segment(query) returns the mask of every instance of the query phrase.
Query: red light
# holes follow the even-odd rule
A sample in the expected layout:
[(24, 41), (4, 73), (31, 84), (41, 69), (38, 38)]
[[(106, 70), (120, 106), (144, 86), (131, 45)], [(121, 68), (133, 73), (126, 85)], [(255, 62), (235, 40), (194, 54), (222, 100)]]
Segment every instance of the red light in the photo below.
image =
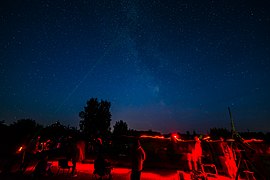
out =
[(178, 134), (172, 134), (172, 136), (174, 139), (178, 139), (179, 138)]
[(212, 137), (209, 136), (207, 136), (202, 139), (204, 140), (208, 140)]
[(23, 147), (22, 146), (18, 149), (19, 153), (21, 151)]
[(23, 146), (19, 147), (19, 149), (17, 151), (17, 153), (19, 153), (23, 150)]
[(164, 136), (153, 136), (145, 135), (141, 135), (140, 138), (149, 138), (160, 139), (164, 139)]

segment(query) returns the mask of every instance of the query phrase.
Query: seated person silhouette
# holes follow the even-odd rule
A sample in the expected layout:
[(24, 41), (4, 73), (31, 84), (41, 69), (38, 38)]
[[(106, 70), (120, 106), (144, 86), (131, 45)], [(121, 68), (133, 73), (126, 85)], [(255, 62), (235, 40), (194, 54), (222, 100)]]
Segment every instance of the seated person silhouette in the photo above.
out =
[(109, 175), (109, 178), (111, 178), (111, 168), (112, 170), (110, 162), (106, 159), (105, 160), (104, 156), (100, 153), (97, 158), (94, 162), (94, 174), (100, 176), (100, 178), (101, 180), (103, 176)]

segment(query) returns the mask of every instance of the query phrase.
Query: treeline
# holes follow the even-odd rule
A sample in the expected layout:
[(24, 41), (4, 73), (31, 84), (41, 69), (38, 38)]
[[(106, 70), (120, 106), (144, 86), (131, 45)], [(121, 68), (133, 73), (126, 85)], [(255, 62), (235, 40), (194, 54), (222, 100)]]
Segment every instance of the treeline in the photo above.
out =
[[(99, 138), (105, 139), (109, 139), (113, 136), (140, 136), (141, 134), (150, 135), (161, 135), (161, 133), (152, 131), (151, 130), (145, 131), (138, 131), (129, 128), (127, 123), (122, 120), (117, 121), (113, 126), (113, 132), (111, 126), (111, 103), (105, 100), (100, 100), (100, 101), (96, 98), (90, 98), (86, 103), (86, 105), (83, 110), (79, 113), (80, 121), (78, 122), (79, 126), (79, 129), (72, 127), (63, 125), (59, 122), (54, 123), (45, 127), (34, 120), (30, 119), (24, 119), (18, 120), (8, 125), (4, 121), (0, 121), (0, 147), (6, 147), (0, 149), (8, 151), (11, 150), (15, 143), (15, 146), (31, 140), (34, 136), (40, 136), (45, 139), (52, 139), (64, 137), (69, 136), (74, 136), (83, 139), (89, 140)], [(222, 137), (226, 139), (231, 138), (232, 134), (230, 131), (224, 128), (211, 128), (208, 135), (210, 135), (212, 139), (218, 139)], [(239, 133), (243, 138), (248, 139), (262, 139), (270, 143), (270, 133), (254, 132), (243, 132)], [(194, 130), (192, 135), (188, 130), (185, 134), (179, 133), (180, 138), (187, 139), (191, 139), (197, 134)]]
[[(247, 131), (249, 132), (238, 132), (239, 135), (244, 139), (258, 139), (266, 141), (268, 143), (270, 143), (270, 132), (265, 133), (261, 132), (251, 132)], [(232, 138), (232, 132), (225, 128), (211, 128), (210, 130), (210, 134), (211, 138), (215, 139), (221, 137), (228, 139)]]
[[(78, 129), (74, 127), (66, 126), (60, 123), (59, 121), (47, 126), (44, 126), (31, 119), (20, 119), (8, 125), (4, 121), (0, 121), (0, 147), (6, 147), (9, 151), (8, 144), (17, 144), (19, 145), (28, 142), (33, 138), (39, 136), (43, 139), (40, 140), (52, 139), (53, 141), (62, 137), (72, 136), (77, 138), (82, 139), (88, 140), (100, 137), (104, 139), (109, 139), (113, 136), (138, 136), (142, 135), (157, 136), (163, 135), (159, 132), (156, 132), (151, 130), (145, 131), (139, 131), (129, 128), (127, 123), (122, 120), (116, 122), (113, 127), (113, 131), (111, 131), (111, 128), (107, 127), (108, 131), (103, 134), (98, 131), (96, 131), (93, 133), (83, 131), (83, 129)], [(218, 139), (221, 137), (228, 139), (232, 138), (232, 132), (225, 128), (211, 128), (208, 134), (203, 135), (197, 134), (194, 130), (192, 134), (188, 131), (185, 133), (177, 133), (180, 138), (185, 139), (193, 139), (194, 136), (205, 136), (209, 135), (213, 140)], [(239, 132), (240, 136), (245, 139), (261, 139), (269, 143), (270, 143), (270, 133), (256, 132)], [(170, 136), (170, 134), (166, 134), (165, 136)]]
[(74, 128), (70, 128), (61, 124), (61, 123), (57, 122), (45, 127), (43, 125), (39, 124), (34, 120), (30, 119), (20, 119), (8, 125), (3, 121), (0, 121), (0, 152), (2, 156), (5, 156), (6, 154), (15, 153), (18, 148), (23, 145), (26, 145), (30, 143), (30, 141), (39, 136), (43, 139), (41, 140), (47, 139), (51, 139), (53, 140), (57, 138), (66, 136), (71, 135), (79, 135), (79, 131)]

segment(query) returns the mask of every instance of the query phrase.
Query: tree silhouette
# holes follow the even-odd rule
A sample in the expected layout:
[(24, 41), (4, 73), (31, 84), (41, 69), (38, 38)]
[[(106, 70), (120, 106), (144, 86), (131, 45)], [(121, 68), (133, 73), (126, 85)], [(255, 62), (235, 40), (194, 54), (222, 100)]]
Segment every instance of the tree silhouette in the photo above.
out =
[(231, 132), (225, 128), (211, 128), (210, 131), (210, 135), (212, 139), (220, 139), (218, 138), (222, 137), (226, 139), (231, 137)]
[(128, 133), (128, 127), (127, 123), (121, 120), (120, 121), (116, 121), (116, 122), (114, 126), (113, 135), (116, 136), (127, 135)]
[[(5, 121), (0, 121), (0, 148), (1, 146), (0, 151), (0, 159), (7, 154), (5, 153), (10, 151), (10, 149), (6, 147), (8, 146), (6, 145), (9, 145), (10, 137), (12, 134), (10, 133), (9, 126), (8, 127), (5, 123)], [(6, 148), (1, 148), (4, 147)]]
[(8, 127), (5, 123), (5, 121), (0, 121), (0, 137), (1, 139), (6, 138), (5, 135), (6, 131)]
[(42, 130), (41, 135), (42, 137), (46, 139), (46, 138), (51, 139), (57, 139), (61, 137), (68, 137), (66, 136), (70, 135), (69, 130), (66, 126), (63, 125), (58, 121), (54, 123), (50, 125), (49, 125)]
[(0, 122), (0, 127), (5, 126), (5, 122), (6, 121), (2, 120)]
[(35, 135), (41, 128), (42, 130), (42, 126), (35, 122), (37, 121), (30, 119), (21, 119), (14, 122), (9, 126), (16, 132), (17, 135), (22, 136), (28, 136)]
[(43, 127), (34, 120), (30, 119), (21, 119), (14, 122), (9, 126), (10, 133), (12, 133), (10, 136), (11, 139), (10, 140), (16, 143), (26, 143), (26, 144), (33, 138), (38, 135), (41, 130)]
[(111, 114), (110, 109), (111, 105), (110, 102), (101, 100), (100, 103), (97, 98), (91, 98), (91, 99), (87, 101), (85, 108), (84, 106), (84, 111), (79, 112), (79, 117), (81, 118), (80, 123), (80, 129), (88, 138), (105, 137), (110, 133)]

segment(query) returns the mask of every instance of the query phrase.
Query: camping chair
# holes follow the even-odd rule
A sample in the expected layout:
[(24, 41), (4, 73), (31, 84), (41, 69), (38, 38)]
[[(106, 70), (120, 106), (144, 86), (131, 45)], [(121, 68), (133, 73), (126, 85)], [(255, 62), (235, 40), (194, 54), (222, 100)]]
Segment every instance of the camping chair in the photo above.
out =
[[(216, 178), (218, 176), (218, 172), (216, 166), (213, 164), (201, 164), (201, 170), (196, 171), (194, 170), (190, 173), (191, 175), (191, 179), (194, 180), (200, 179), (205, 180), (209, 179), (208, 178), (208, 177), (212, 177)], [(181, 175), (180, 178), (181, 180)]]
[(246, 170), (242, 172), (245, 174), (247, 180), (256, 180), (255, 175), (254, 177), (254, 172), (248, 171), (250, 170)]
[(218, 176), (218, 172), (216, 166), (213, 164), (203, 164), (201, 165), (202, 173), (206, 174), (207, 178), (208, 176), (211, 177), (216, 177)]
[(69, 173), (69, 172), (72, 167), (73, 166), (69, 166), (68, 164), (68, 160), (66, 159), (59, 159), (58, 162), (58, 170), (57, 174), (59, 174), (61, 168), (62, 170), (63, 174), (66, 169), (68, 170), (67, 173)]

